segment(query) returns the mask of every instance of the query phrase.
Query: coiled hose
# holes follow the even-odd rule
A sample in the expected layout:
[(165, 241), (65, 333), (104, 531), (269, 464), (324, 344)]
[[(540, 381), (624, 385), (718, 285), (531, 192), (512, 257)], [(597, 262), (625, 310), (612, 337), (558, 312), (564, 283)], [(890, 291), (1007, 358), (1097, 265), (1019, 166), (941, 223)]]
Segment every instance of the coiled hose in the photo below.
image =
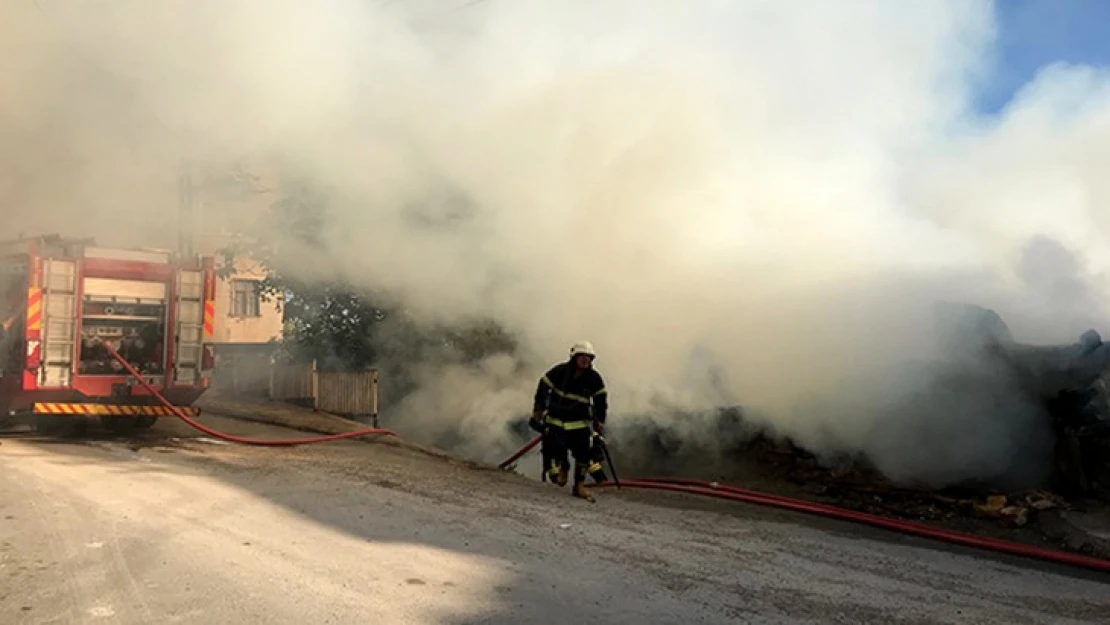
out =
[[(642, 478), (597, 484), (596, 488), (609, 488), (613, 487), (658, 490), (701, 496), (779, 508), (844, 521), (868, 525), (913, 536), (969, 547), (1103, 572), (1110, 573), (1110, 559), (1101, 558), (948, 530), (910, 521), (892, 519), (876, 515), (804, 500), (758, 492), (708, 481), (672, 478)], [(537, 445), (542, 437), (537, 437), (499, 466), (506, 468)]]

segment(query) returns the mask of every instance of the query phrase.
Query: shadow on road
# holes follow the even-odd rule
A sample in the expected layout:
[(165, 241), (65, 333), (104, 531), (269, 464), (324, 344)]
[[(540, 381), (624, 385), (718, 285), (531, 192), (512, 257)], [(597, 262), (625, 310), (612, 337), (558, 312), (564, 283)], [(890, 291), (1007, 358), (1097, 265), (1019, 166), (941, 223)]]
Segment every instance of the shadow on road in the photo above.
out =
[[(900, 616), (908, 596), (920, 604), (906, 614), (931, 614), (940, 623), (949, 605), (961, 604), (962, 614), (1010, 614), (1030, 622), (1058, 622), (1060, 617), (1082, 620), (1105, 614), (1110, 607), (1103, 576), (1001, 556), (965, 558), (966, 552), (874, 530), (777, 511), (673, 497), (650, 496), (652, 503), (667, 502), (665, 509), (641, 503), (647, 496), (622, 492), (618, 499), (603, 493), (596, 507), (570, 498), (568, 494), (519, 476), (474, 468), (391, 446), (349, 441), (281, 449), (211, 444), (169, 422), (142, 436), (124, 438), (89, 429), (83, 438), (25, 440), (79, 473), (83, 465), (111, 463), (109, 471), (136, 477), (164, 473), (216, 480), (243, 492), (244, 503), (253, 496), (278, 505), (312, 525), (330, 528), (369, 543), (422, 545), (476, 559), (500, 578), (478, 601), (481, 612), (435, 621), (443, 625), (596, 622), (743, 622), (759, 615), (783, 619), (898, 623), (921, 622)], [(425, 575), (392, 580), (393, 586), (418, 587), (430, 594), (448, 592), (466, 580), (438, 579), (433, 569)], [(258, 433), (259, 426), (210, 416), (203, 419), (215, 428)], [(291, 437), (288, 431), (271, 427), (258, 436)], [(875, 592), (844, 592), (852, 585)]]
[[(611, 526), (599, 522), (601, 515), (563, 493), (537, 493), (529, 481), (499, 472), (484, 472), (394, 447), (356, 442), (289, 448), (255, 448), (219, 445), (152, 433), (128, 440), (90, 429), (83, 438), (29, 439), (22, 441), (77, 478), (94, 466), (103, 474), (121, 475), (120, 484), (166, 476), (189, 479), (190, 489), (214, 480), (243, 494), (234, 498), (244, 507), (256, 507), (259, 500), (279, 505), (290, 513), (296, 526), (305, 528), (304, 540), (338, 531), (366, 542), (368, 559), (380, 552), (383, 544), (397, 545), (391, 552), (410, 552), (442, 562), (442, 567), (426, 566), (421, 574), (404, 574), (375, 588), (374, 594), (389, 593), (391, 587), (417, 591), (434, 603), (437, 596), (475, 590), (468, 603), (478, 607), (425, 622), (449, 625), (468, 623), (508, 624), (635, 620), (654, 623), (727, 622), (735, 598), (703, 605), (694, 586), (701, 582), (668, 572), (665, 557), (644, 558), (639, 552), (639, 534), (632, 519), (618, 520)], [(472, 579), (457, 577), (464, 570)]]

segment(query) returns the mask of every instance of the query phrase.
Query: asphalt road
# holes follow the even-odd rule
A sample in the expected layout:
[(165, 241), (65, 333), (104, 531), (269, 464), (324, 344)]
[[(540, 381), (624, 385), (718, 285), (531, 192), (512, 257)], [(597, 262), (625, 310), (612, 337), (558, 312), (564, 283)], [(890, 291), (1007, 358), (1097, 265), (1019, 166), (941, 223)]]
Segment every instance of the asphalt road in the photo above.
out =
[[(206, 441), (175, 425), (135, 443), (92, 433), (85, 440), (0, 439), (0, 622), (4, 624), (137, 623), (251, 624), (256, 623), (506, 624), (719, 623), (958, 623), (1053, 624), (1110, 622), (1110, 578), (940, 546), (873, 530), (728, 503), (693, 503), (679, 496), (602, 493), (594, 506), (520, 476), (477, 470), (396, 447), (355, 442), (288, 448), (241, 447)], [(206, 415), (204, 422), (236, 433), (296, 438), (302, 434)]]

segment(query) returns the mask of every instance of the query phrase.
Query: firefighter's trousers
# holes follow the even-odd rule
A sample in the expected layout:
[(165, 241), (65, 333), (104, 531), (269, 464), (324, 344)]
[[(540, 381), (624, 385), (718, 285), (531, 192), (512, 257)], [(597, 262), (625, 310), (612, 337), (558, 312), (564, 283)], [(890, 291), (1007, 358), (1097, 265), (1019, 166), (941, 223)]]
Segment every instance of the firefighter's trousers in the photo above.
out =
[(570, 466), (568, 454), (574, 459), (574, 484), (583, 483), (593, 461), (592, 430), (588, 423), (583, 427), (566, 427), (562, 424), (553, 424), (549, 421), (544, 435), (542, 452), (545, 468), (551, 480), (557, 484), (566, 484), (565, 475)]

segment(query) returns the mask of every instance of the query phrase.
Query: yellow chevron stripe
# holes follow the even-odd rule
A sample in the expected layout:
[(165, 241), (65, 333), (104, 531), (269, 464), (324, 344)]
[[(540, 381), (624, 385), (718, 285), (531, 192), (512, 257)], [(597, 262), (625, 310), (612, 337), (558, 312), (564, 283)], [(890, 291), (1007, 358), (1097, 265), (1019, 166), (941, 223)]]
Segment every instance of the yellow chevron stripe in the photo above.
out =
[[(70, 403), (42, 402), (33, 404), (31, 411), (35, 414), (101, 415), (124, 416), (174, 416), (171, 410), (163, 406), (145, 406), (102, 404)], [(177, 410), (193, 418), (199, 414), (199, 410), (194, 407), (178, 406)]]
[(36, 332), (41, 330), (42, 313), (42, 294), (41, 289), (32, 286), (28, 290), (28, 294), (26, 318), (26, 324), (27, 330)]
[(210, 300), (205, 302), (203, 313), (203, 328), (205, 338), (211, 338), (214, 332), (215, 302)]

